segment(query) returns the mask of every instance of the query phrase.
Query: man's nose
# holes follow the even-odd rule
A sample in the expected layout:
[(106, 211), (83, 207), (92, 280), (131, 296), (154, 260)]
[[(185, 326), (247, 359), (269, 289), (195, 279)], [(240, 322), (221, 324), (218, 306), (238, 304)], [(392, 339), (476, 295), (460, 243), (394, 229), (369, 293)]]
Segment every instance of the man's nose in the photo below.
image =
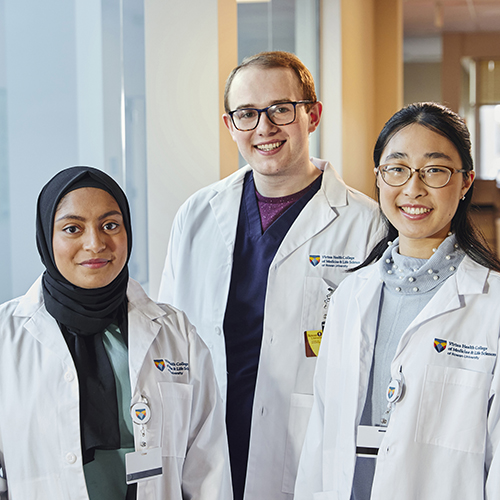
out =
[(277, 131), (279, 127), (273, 123), (272, 123), (267, 114), (268, 113), (262, 112), (260, 118), (259, 122), (257, 126), (257, 131), (258, 133), (267, 134)]

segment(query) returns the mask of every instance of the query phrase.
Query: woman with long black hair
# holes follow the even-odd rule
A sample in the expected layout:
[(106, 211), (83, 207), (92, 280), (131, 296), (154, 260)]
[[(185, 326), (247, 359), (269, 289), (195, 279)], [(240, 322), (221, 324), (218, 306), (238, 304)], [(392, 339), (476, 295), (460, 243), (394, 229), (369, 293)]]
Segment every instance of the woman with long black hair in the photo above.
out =
[(500, 332), (500, 263), (470, 221), (470, 205), (474, 175), (469, 133), (462, 119), (446, 107), (432, 103), (419, 103), (403, 108), (387, 122), (379, 137), (374, 150), (375, 172), (381, 210), (387, 222), (387, 234), (362, 266), (341, 284), (332, 299), (316, 370), (314, 403), (297, 481), (295, 500), (361, 500), (376, 499), (475, 500), (500, 498), (500, 456), (497, 452), (500, 441), (500, 373), (497, 366)]

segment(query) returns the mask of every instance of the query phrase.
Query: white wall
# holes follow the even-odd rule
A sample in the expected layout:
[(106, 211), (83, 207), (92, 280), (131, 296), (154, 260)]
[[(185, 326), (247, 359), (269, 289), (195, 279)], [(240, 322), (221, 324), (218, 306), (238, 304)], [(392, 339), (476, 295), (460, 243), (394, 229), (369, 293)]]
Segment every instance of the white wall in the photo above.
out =
[(217, 0), (193, 0), (182, 2), (171, 0), (145, 0), (146, 93), (147, 107), (148, 208), (150, 296), (155, 299), (157, 295), (172, 222), (178, 207), (195, 191), (219, 179), (219, 162), (218, 63), (218, 23)]
[(321, 78), (320, 83), (321, 97), (324, 107), (320, 131), (321, 157), (330, 161), (338, 173), (342, 175), (342, 53), (341, 0), (322, 0), (320, 8), (321, 21), (320, 34), (320, 68)]

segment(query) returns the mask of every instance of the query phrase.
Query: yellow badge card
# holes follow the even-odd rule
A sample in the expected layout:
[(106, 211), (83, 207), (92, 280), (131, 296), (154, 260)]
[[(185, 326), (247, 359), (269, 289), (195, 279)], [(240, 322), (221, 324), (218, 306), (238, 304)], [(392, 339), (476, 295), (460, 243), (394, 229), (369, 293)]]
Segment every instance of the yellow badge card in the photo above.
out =
[(305, 351), (306, 357), (317, 357), (319, 352), (323, 331), (321, 330), (314, 330), (310, 331), (304, 331), (305, 337)]

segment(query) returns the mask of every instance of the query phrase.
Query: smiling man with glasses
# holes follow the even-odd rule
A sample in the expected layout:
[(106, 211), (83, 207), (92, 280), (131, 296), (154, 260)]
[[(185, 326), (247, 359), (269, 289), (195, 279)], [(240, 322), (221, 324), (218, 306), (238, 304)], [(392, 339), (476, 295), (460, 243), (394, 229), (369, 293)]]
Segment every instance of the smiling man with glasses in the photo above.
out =
[(296, 117), (296, 106), (300, 104), (315, 104), (315, 102), (310, 100), (305, 101), (285, 102), (270, 105), (263, 109), (249, 108), (243, 108), (228, 112), (233, 124), (238, 131), (250, 131), (256, 129), (259, 123), (261, 114), (265, 113), (270, 122), (275, 125), (280, 126), (288, 125), (294, 122)]
[(296, 473), (312, 401), (312, 379), (323, 327), (331, 296), (349, 268), (359, 264), (381, 237), (377, 206), (372, 200), (346, 186), (328, 162), (309, 157), (309, 134), (318, 129), (323, 105), (317, 98), (311, 73), (295, 55), (285, 52), (264, 52), (248, 58), (232, 71), (226, 83), (224, 123), (248, 165), (227, 178), (199, 191), (182, 206), (174, 222), (159, 298), (185, 311), (211, 350), (217, 376), (226, 405), (226, 418), (235, 500), (292, 500)]

